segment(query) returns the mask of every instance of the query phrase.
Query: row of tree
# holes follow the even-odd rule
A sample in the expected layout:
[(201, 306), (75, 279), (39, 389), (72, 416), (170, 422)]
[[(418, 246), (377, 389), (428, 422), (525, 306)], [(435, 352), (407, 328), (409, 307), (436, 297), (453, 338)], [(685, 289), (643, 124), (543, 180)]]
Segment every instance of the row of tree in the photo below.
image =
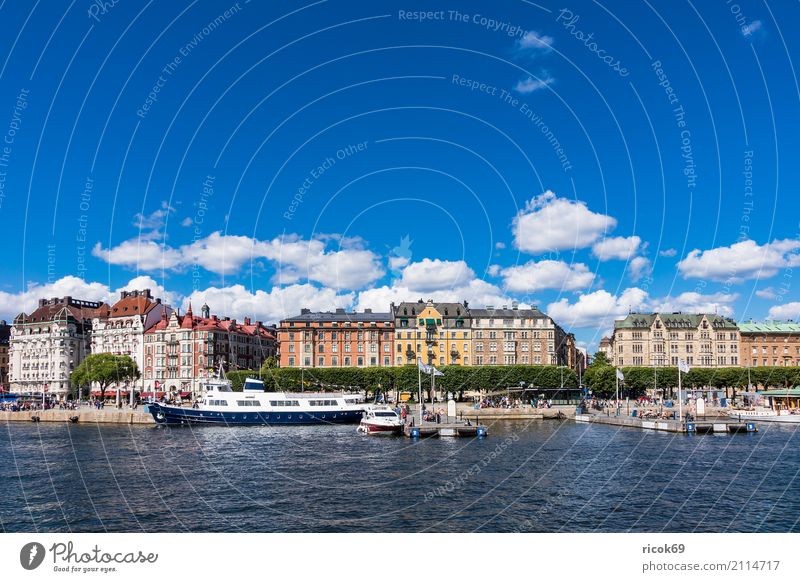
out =
[[(750, 385), (762, 388), (794, 386), (800, 384), (800, 367), (759, 367), (755, 368), (728, 367), (724, 368), (693, 368), (687, 373), (682, 375), (682, 387), (687, 388), (711, 387), (722, 390), (744, 390)], [(621, 367), (625, 379), (619, 383), (624, 395), (637, 396), (654, 389), (662, 390), (668, 393), (675, 390), (678, 384), (678, 367)], [(616, 389), (616, 369), (611, 365), (604, 354), (598, 353), (584, 375), (583, 380), (587, 387), (596, 395), (607, 396), (614, 394)]]

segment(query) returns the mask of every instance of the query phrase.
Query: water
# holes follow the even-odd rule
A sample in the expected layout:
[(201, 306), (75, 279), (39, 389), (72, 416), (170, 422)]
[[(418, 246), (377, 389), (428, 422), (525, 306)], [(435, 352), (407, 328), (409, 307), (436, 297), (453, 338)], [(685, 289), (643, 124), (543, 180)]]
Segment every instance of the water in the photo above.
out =
[(488, 439), (435, 439), (413, 442), (407, 439), (357, 436), (354, 426), (291, 427), (181, 428), (10, 423), (0, 429), (0, 524), (4, 531), (186, 531), (331, 532), (370, 531), (504, 532), (523, 531), (623, 531), (776, 532), (800, 531), (800, 499), (797, 494), (800, 455), (796, 427), (762, 425), (760, 434), (693, 437), (554, 421), (511, 422), (494, 422)]

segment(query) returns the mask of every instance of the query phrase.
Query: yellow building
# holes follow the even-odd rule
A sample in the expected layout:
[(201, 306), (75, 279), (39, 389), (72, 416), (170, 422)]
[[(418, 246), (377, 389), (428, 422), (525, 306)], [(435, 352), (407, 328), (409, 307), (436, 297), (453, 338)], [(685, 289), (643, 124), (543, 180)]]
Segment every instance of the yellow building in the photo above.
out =
[(473, 364), (471, 349), (471, 322), (467, 303), (436, 303), (429, 299), (426, 303), (421, 299), (415, 303), (407, 302), (391, 306), (395, 322), (395, 365), (415, 364), (420, 357), (424, 363), (440, 366), (447, 365), (462, 365), (469, 366)]

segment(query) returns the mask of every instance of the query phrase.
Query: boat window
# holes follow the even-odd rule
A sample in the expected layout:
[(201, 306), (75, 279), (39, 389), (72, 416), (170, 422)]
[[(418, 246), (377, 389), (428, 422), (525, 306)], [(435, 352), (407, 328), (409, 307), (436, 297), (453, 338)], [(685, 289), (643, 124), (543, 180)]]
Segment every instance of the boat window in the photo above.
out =
[(270, 401), (270, 405), (275, 407), (290, 406), (299, 406), (299, 401), (293, 400), (287, 400), (283, 401)]
[(226, 400), (209, 400), (209, 404), (212, 406), (227, 406), (228, 404)]
[(239, 406), (243, 406), (248, 407), (246, 406), (254, 407), (259, 405), (258, 401), (252, 400), (237, 400), (237, 405)]
[(398, 416), (393, 412), (389, 411), (385, 412), (376, 412), (373, 414), (377, 417), (394, 417)]
[(308, 401), (310, 406), (335, 406), (339, 403), (335, 400), (310, 400)]

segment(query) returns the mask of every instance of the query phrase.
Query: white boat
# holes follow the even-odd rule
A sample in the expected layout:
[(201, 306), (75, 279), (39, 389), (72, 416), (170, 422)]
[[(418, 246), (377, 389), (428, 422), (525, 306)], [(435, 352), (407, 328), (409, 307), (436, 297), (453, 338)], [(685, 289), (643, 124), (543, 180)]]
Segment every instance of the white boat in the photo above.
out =
[(726, 412), (727, 416), (733, 419), (744, 421), (773, 422), (780, 423), (800, 423), (800, 414), (795, 414), (785, 410), (778, 410), (762, 407), (745, 409), (732, 409)]
[(387, 407), (380, 407), (378, 408), (371, 408), (366, 410), (357, 430), (361, 433), (373, 435), (374, 434), (389, 435), (401, 433), (404, 425), (403, 421), (395, 411)]
[(359, 422), (367, 406), (358, 395), (352, 394), (325, 392), (320, 393), (308, 392), (293, 393), (283, 392), (264, 392), (263, 381), (247, 378), (242, 392), (233, 392), (230, 380), (222, 378), (212, 378), (201, 381), (202, 398), (192, 407), (174, 406), (156, 403), (147, 405), (157, 424), (268, 425), (303, 424), (334, 424)]

